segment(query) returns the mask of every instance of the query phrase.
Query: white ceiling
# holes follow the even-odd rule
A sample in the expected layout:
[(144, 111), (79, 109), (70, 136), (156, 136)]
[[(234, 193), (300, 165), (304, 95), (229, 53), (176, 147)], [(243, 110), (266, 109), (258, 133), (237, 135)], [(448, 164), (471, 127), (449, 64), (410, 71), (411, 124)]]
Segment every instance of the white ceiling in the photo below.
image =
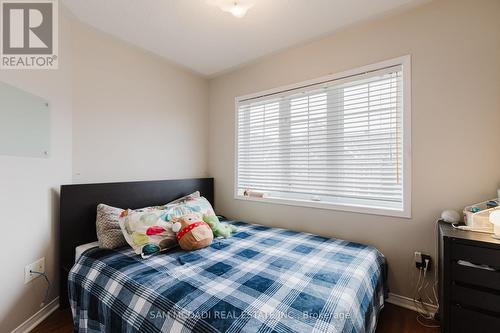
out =
[(424, 0), (247, 0), (255, 3), (244, 18), (236, 18), (214, 6), (209, 4), (210, 0), (63, 0), (64, 4), (81, 20), (99, 29), (137, 46), (143, 48), (206, 76), (212, 76), (264, 56), (327, 34), (353, 23), (365, 20), (393, 11), (415, 6), (428, 1)]

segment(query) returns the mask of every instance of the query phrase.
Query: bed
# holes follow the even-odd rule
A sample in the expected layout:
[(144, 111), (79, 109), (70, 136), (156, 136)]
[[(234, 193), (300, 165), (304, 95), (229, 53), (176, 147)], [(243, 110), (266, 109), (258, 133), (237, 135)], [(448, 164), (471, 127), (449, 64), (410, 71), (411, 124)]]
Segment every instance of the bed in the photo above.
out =
[[(374, 332), (379, 312), (384, 303), (386, 267), (385, 258), (377, 249), (366, 245), (304, 233), (235, 221), (226, 221), (238, 227), (237, 233), (229, 239), (216, 239), (210, 247), (189, 253), (176, 248), (144, 260), (127, 247), (111, 250), (92, 248), (84, 252), (67, 274), (69, 298), (74, 320), (75, 331), (82, 332)], [(192, 190), (191, 185), (186, 188), (175, 195), (183, 195)], [(204, 192), (212, 192), (208, 183)], [(208, 194), (213, 203), (213, 195)]]

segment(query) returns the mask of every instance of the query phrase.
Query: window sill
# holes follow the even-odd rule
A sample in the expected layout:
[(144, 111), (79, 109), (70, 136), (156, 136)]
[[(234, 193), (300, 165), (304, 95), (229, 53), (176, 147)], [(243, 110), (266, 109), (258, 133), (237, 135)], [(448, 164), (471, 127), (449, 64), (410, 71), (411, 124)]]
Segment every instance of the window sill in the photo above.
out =
[(302, 207), (314, 208), (357, 213), (404, 218), (411, 219), (411, 213), (409, 209), (405, 210), (372, 207), (356, 205), (352, 205), (338, 204), (323, 202), (305, 200), (291, 199), (287, 199), (268, 197), (263, 198), (249, 197), (235, 194), (234, 199), (245, 201), (259, 202), (263, 203), (278, 204)]

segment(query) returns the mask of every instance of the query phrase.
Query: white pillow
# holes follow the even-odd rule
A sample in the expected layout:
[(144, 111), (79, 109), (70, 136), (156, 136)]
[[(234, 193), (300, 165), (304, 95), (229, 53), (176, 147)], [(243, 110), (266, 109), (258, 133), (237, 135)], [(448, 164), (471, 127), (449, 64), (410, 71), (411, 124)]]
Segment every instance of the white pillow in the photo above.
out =
[(134, 250), (136, 254), (140, 254), (144, 259), (158, 252), (170, 249), (178, 245), (176, 235), (172, 230), (172, 223), (165, 220), (166, 214), (165, 210), (152, 209), (140, 211), (128, 210), (123, 211), (118, 221), (124, 237), (127, 242)]

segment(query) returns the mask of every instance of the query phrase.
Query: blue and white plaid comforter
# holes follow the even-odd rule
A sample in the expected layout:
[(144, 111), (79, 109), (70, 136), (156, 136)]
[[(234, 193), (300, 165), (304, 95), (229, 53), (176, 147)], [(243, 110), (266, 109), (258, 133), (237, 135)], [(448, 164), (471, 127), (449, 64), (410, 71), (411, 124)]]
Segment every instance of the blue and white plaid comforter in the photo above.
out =
[(263, 226), (235, 222), (239, 231), (230, 239), (216, 239), (210, 247), (192, 252), (176, 250), (143, 259), (127, 247), (117, 251), (92, 249), (83, 254), (69, 274), (69, 293), (76, 332), (84, 332), (374, 332), (379, 311), (383, 305), (384, 292), (385, 260), (382, 254), (372, 247), (346, 241)]

